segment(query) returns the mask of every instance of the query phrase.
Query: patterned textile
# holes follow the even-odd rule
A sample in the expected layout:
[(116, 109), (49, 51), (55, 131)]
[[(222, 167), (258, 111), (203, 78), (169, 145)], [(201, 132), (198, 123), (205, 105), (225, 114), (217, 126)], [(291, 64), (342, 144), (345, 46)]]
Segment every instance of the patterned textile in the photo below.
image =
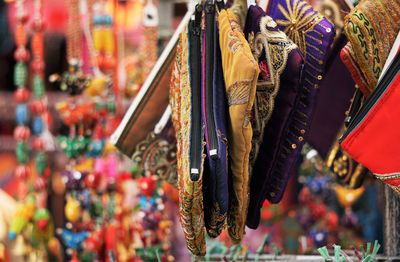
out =
[(326, 159), (326, 164), (330, 169), (337, 177), (340, 182), (348, 187), (352, 189), (359, 188), (362, 184), (368, 170), (362, 166), (355, 161), (344, 151), (340, 148), (339, 139), (343, 134), (346, 128), (343, 128), (339, 133), (337, 139), (333, 145)]
[(229, 107), (229, 134), (228, 151), (232, 175), (229, 212), (228, 215), (228, 231), (230, 236), (234, 242), (240, 241), (243, 237), (248, 204), (249, 178), (249, 155), (251, 150), (252, 132), (252, 126), (250, 121), (252, 108), (254, 103), (256, 90), (256, 84), (259, 72), (258, 65), (253, 56), (250, 48), (245, 38), (238, 22), (237, 18), (232, 11), (228, 9), (220, 12), (218, 17), (219, 23), (220, 36), (219, 41), (222, 54), (222, 65)]
[[(272, 168), (266, 184), (265, 192), (268, 193), (266, 197), (270, 202), (276, 203), (280, 201), (282, 197), (287, 183), (289, 179), (290, 172), (299, 158), (301, 149), (304, 143), (305, 135), (310, 126), (320, 85), (323, 78), (326, 62), (330, 53), (331, 46), (335, 35), (335, 29), (333, 25), (316, 11), (306, 2), (302, 0), (272, 0), (269, 2), (267, 14), (271, 16), (282, 30), (293, 40), (303, 53), (305, 63), (301, 83), (300, 95), (295, 107), (295, 111), (290, 117), (289, 124), (279, 146), (281, 151)], [(263, 165), (261, 160), (259, 166)]]
[(336, 26), (336, 35), (333, 46), (326, 64), (326, 72), (319, 92), (314, 115), (307, 137), (307, 142), (325, 159), (333, 144), (338, 142), (336, 140), (337, 135), (341, 128), (345, 119), (345, 115), (350, 105), (351, 99), (355, 90), (355, 84), (350, 73), (341, 60), (339, 54), (341, 50), (348, 42), (343, 30), (345, 16), (350, 10), (344, 0), (323, 0), (319, 8), (320, 12)]
[(177, 53), (173, 72), (170, 87), (170, 103), (172, 111), (172, 118), (177, 140), (177, 168), (179, 196), (179, 206), (180, 220), (186, 240), (188, 249), (195, 255), (205, 255), (206, 250), (203, 209), (202, 178), (202, 169), (199, 173), (200, 177), (197, 181), (190, 180), (190, 151), (191, 117), (191, 92), (188, 65), (189, 61), (188, 52), (188, 34), (187, 29), (181, 33), (177, 49)]
[(260, 210), (265, 199), (266, 195), (267, 181), (271, 179), (270, 176), (275, 174), (271, 172), (275, 166), (275, 162), (282, 153), (281, 140), (285, 141), (287, 137), (288, 127), (292, 120), (289, 116), (294, 113), (294, 107), (300, 95), (300, 77), (303, 64), (303, 59), (300, 51), (294, 43), (287, 37), (285, 33), (279, 30), (274, 20), (270, 17), (259, 7), (255, 6), (251, 6), (248, 11), (245, 29), (245, 33), (253, 52), (253, 54), (259, 63), (260, 72), (257, 85), (256, 101), (254, 105), (253, 120), (253, 145), (250, 160), (254, 167), (252, 171), (250, 186), (250, 199), (246, 224), (251, 228), (257, 228), (260, 218)]
[(397, 54), (381, 80), (377, 86), (366, 100), (359, 111), (351, 120), (346, 131), (341, 139), (341, 147), (355, 160), (370, 170), (376, 177), (389, 186), (398, 193), (400, 193), (400, 156), (398, 153), (399, 144), (398, 136), (400, 124), (398, 117), (400, 113), (400, 109), (399, 105), (400, 101), (400, 55), (397, 49)]
[(136, 147), (135, 152), (132, 157), (133, 162), (137, 164), (142, 170), (146, 170), (152, 174), (156, 174), (159, 178), (172, 184), (173, 185), (177, 186), (176, 161), (176, 140), (171, 120), (169, 120), (167, 124), (160, 133), (151, 132), (146, 139), (139, 143)]
[[(203, 184), (204, 206), (205, 225), (208, 235), (213, 238), (219, 236), (225, 226), (229, 206), (228, 171), (228, 108), (222, 68), (221, 52), (219, 44), (219, 33), (217, 24), (215, 20), (215, 11), (209, 7), (213, 7), (208, 2), (205, 8), (207, 13), (205, 20), (206, 32), (204, 33), (203, 50), (202, 54), (203, 58), (203, 72), (207, 72), (203, 76), (202, 109), (203, 120), (205, 124), (205, 133), (207, 153), (204, 165)], [(212, 34), (212, 37), (206, 38), (207, 33)], [(214, 135), (215, 141), (212, 141), (211, 135)], [(207, 57), (212, 59), (206, 61)]]
[(348, 38), (349, 42), (341, 52), (341, 57), (351, 73), (354, 80), (366, 97), (376, 87), (378, 79), (382, 71), (384, 65), (395, 39), (400, 29), (400, 2), (392, 0), (362, 0), (352, 11), (346, 18), (344, 30)]
[(260, 74), (257, 83), (257, 89), (252, 122), (253, 131), (252, 150), (250, 156), (250, 164), (253, 166), (259, 151), (260, 145), (263, 139), (264, 129), (272, 115), (275, 103), (275, 99), (278, 94), (281, 83), (281, 75), (286, 68), (288, 58), (291, 51), (298, 47), (282, 32), (278, 30), (275, 22), (271, 17), (267, 16), (260, 6), (251, 6), (249, 9), (244, 33), (249, 43), (255, 58), (259, 63)]

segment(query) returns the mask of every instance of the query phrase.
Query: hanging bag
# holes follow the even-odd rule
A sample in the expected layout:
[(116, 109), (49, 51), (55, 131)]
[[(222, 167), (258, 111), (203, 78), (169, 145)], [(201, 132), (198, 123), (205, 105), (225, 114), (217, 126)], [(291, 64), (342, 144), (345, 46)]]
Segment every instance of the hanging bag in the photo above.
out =
[(203, 75), (202, 94), (201, 98), (202, 102), (202, 114), (205, 127), (204, 130), (206, 145), (206, 157), (204, 167), (203, 188), (205, 224), (209, 237), (217, 237), (221, 232), (225, 225), (228, 209), (229, 202), (228, 181), (228, 111), (226, 94), (222, 68), (221, 52), (219, 44), (219, 31), (217, 21), (217, 14), (216, 5), (210, 1), (206, 1), (204, 9), (205, 13), (205, 31), (203, 36), (202, 55), (203, 59), (202, 68)]
[(364, 104), (351, 121), (347, 130), (341, 139), (341, 146), (351, 157), (369, 169), (376, 177), (393, 188), (396, 192), (400, 193), (400, 155), (398, 151), (399, 146), (400, 124), (399, 120), (400, 110), (400, 56), (398, 52), (397, 56), (375, 89), (366, 100)]
[(222, 65), (229, 109), (229, 131), (228, 151), (231, 171), (232, 176), (230, 184), (228, 224), (228, 231), (230, 236), (234, 242), (239, 242), (243, 237), (248, 205), (249, 175), (249, 156), (251, 149), (252, 133), (251, 116), (251, 112), (254, 102), (256, 90), (256, 84), (259, 72), (258, 65), (253, 56), (250, 48), (245, 38), (237, 17), (230, 9), (220, 11), (218, 18), (219, 26), (219, 42), (222, 54)]
[(247, 226), (251, 228), (257, 228), (260, 220), (260, 210), (264, 202), (267, 193), (264, 188), (264, 184), (268, 174), (268, 170), (272, 165), (274, 157), (274, 150), (279, 147), (280, 136), (284, 136), (289, 118), (293, 111), (295, 103), (300, 95), (300, 79), (303, 62), (303, 58), (301, 53), (297, 46), (288, 38), (286, 34), (278, 29), (275, 21), (270, 17), (258, 6), (250, 6), (247, 14), (247, 18), (245, 28), (245, 35), (249, 43), (255, 58), (258, 62), (260, 72), (257, 83), (257, 91), (253, 110), (252, 125), (253, 129), (252, 148), (250, 156), (251, 171), (250, 192), (250, 199), (247, 220)]

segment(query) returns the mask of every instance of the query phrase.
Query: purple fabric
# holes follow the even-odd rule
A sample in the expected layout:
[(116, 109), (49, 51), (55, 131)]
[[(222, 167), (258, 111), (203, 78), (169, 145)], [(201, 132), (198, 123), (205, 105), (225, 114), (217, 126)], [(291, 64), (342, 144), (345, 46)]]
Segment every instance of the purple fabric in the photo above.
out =
[[(209, 237), (217, 237), (221, 232), (225, 224), (225, 218), (227, 214), (229, 201), (228, 180), (228, 169), (227, 142), (228, 108), (222, 69), (222, 63), (218, 37), (219, 35), (217, 24), (215, 22), (214, 39), (214, 57), (213, 90), (213, 106), (214, 120), (206, 119), (205, 104), (205, 97), (203, 96), (203, 114), (204, 122), (214, 121), (217, 132), (218, 146), (218, 155), (211, 158), (209, 154), (209, 144), (207, 138), (206, 149), (207, 155), (204, 163), (203, 184), (204, 213), (205, 217), (205, 223)], [(205, 93), (204, 84), (203, 85), (203, 93)], [(202, 53), (204, 57), (205, 52)], [(203, 63), (203, 69), (205, 63)]]
[[(290, 115), (289, 124), (287, 133), (282, 134), (287, 137), (281, 137), (282, 149), (276, 162), (270, 173), (265, 190), (268, 194), (265, 196), (270, 202), (275, 203), (280, 201), (289, 178), (289, 174), (293, 164), (298, 159), (310, 126), (315, 108), (321, 83), (324, 77), (324, 72), (327, 60), (330, 54), (331, 46), (335, 36), (335, 27), (327, 19), (323, 18), (306, 2), (302, 0), (271, 0), (269, 3), (267, 14), (277, 21), (280, 29), (288, 33), (303, 52), (304, 58), (304, 68), (301, 80), (300, 96), (295, 106), (295, 112)], [(295, 25), (288, 23), (283, 23), (279, 21), (297, 21)], [(285, 14), (281, 9), (286, 10)], [(287, 13), (290, 17), (285, 17)]]
[[(250, 183), (250, 199), (246, 225), (253, 229), (257, 228), (260, 220), (260, 210), (265, 199), (279, 200), (287, 183), (289, 170), (297, 158), (298, 152), (293, 153), (293, 149), (289, 148), (292, 144), (300, 144), (295, 134), (297, 133), (296, 129), (298, 117), (295, 116), (301, 93), (300, 86), (301, 73), (303, 65), (303, 58), (299, 49), (294, 49), (289, 54), (286, 67), (280, 78), (280, 88), (275, 101), (275, 106), (271, 118), (266, 126), (264, 130), (264, 137), (254, 166)], [(248, 12), (245, 28), (245, 36), (252, 32), (256, 34), (260, 32), (260, 19), (266, 15), (261, 8), (251, 6)], [(259, 65), (265, 60), (265, 53), (259, 58)]]
[(339, 39), (329, 58), (332, 62), (327, 64), (329, 67), (326, 72), (325, 77), (322, 83), (320, 92), (316, 106), (315, 112), (309, 133), (307, 137), (307, 142), (318, 151), (321, 156), (325, 159), (330, 149), (335, 141), (336, 137), (342, 126), (345, 118), (345, 113), (348, 109), (350, 105), (350, 102), (355, 90), (355, 84), (349, 72), (341, 60), (339, 54), (340, 51), (348, 41), (344, 34)]

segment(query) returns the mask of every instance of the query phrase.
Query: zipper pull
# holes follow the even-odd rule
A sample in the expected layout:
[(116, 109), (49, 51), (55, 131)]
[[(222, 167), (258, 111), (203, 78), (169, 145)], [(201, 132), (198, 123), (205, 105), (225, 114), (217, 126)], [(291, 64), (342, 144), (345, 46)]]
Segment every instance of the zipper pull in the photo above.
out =
[(209, 14), (213, 13), (215, 10), (215, 5), (214, 0), (209, 0), (206, 2), (205, 11), (208, 15)]
[(191, 181), (198, 181), (199, 179), (199, 169), (195, 168), (191, 168), (190, 173), (190, 177)]
[(221, 11), (225, 9), (225, 5), (224, 0), (216, 0), (216, 4), (218, 11)]

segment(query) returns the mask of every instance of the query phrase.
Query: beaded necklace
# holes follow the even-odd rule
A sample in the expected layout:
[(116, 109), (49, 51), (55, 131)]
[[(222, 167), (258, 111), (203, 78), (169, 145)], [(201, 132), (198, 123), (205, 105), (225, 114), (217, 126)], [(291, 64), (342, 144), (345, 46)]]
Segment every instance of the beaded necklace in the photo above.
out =
[(45, 130), (44, 118), (48, 114), (47, 109), (47, 99), (45, 95), (44, 68), (45, 68), (44, 61), (44, 23), (42, 19), (42, 0), (35, 0), (34, 4), (35, 10), (33, 19), (33, 31), (34, 33), (32, 37), (32, 60), (31, 64), (32, 74), (32, 79), (33, 101), (31, 102), (32, 120), (32, 132), (35, 137), (33, 145), (36, 152), (35, 160), (36, 170), (38, 176), (35, 181), (34, 186), (36, 192), (41, 193), (42, 199), (37, 204), (39, 208), (45, 208), (46, 204), (47, 194), (46, 194), (48, 174), (47, 170), (47, 158), (45, 152), (45, 144), (41, 136)]
[(18, 198), (23, 199), (26, 194), (27, 190), (26, 186), (31, 174), (28, 164), (29, 160), (29, 155), (28, 142), (31, 132), (28, 126), (29, 120), (29, 109), (28, 104), (30, 96), (30, 92), (27, 87), (28, 81), (28, 74), (27, 63), (31, 57), (26, 47), (28, 39), (26, 29), (26, 25), (28, 17), (24, 9), (24, 0), (18, 0), (15, 2), (16, 8), (16, 17), (15, 40), (17, 47), (14, 56), (17, 61), (14, 70), (14, 83), (17, 89), (14, 94), (17, 105), (16, 106), (16, 123), (17, 125), (14, 131), (14, 137), (16, 140), (16, 147), (15, 151), (18, 165), (15, 171), (16, 177), (20, 180), (19, 187)]

